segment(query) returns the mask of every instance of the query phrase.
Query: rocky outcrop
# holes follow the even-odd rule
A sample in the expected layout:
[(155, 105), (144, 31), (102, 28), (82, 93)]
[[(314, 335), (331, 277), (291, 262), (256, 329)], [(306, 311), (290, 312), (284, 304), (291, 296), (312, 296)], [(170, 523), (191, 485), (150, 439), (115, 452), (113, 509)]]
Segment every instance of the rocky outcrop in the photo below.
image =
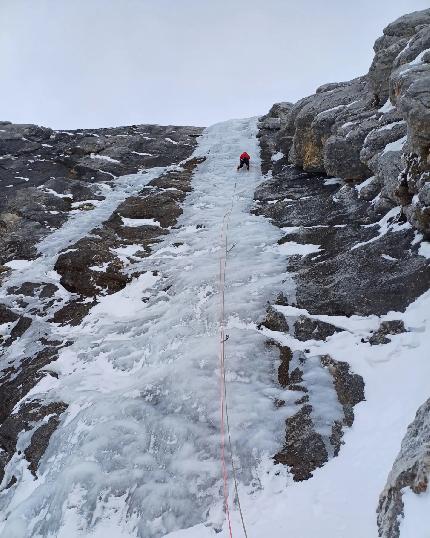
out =
[[(305, 98), (293, 105), (283, 103), (274, 106), (261, 122), (262, 154), (265, 172), (276, 167), (267, 151), (269, 147), (284, 154), (287, 162), (307, 172), (341, 178), (348, 182), (360, 183), (373, 177), (371, 195), (375, 198), (374, 208), (382, 214), (396, 205), (400, 205), (408, 221), (427, 236), (430, 236), (430, 211), (428, 189), (430, 164), (430, 9), (402, 16), (384, 29), (384, 35), (375, 42), (375, 56), (368, 74), (348, 82), (325, 85), (317, 89), (315, 94)], [(364, 197), (370, 195), (368, 190), (363, 192)]]
[[(317, 245), (320, 251), (304, 256), (289, 256), (289, 271), (293, 272), (296, 288), (293, 304), (313, 314), (344, 315), (360, 314), (365, 315), (375, 314), (382, 315), (392, 310), (401, 311), (430, 287), (430, 268), (428, 260), (418, 254), (419, 244), (411, 227), (402, 219), (399, 211), (393, 210), (391, 216), (381, 218), (373, 203), (364, 200), (355, 186), (336, 182), (332, 183), (325, 178), (305, 173), (299, 169), (284, 165), (280, 171), (273, 170), (273, 177), (259, 187), (255, 193), (256, 205), (254, 211), (270, 218), (272, 222), (287, 232), (280, 242), (285, 245), (292, 243)], [(288, 298), (287, 289), (282, 292)]]
[(403, 516), (404, 506), (402, 496), (405, 489), (409, 489), (418, 495), (427, 491), (430, 475), (430, 398), (418, 409), (415, 419), (410, 425), (402, 442), (400, 451), (394, 463), (385, 487), (380, 497), (378, 509), (378, 520), (379, 536), (383, 538), (400, 538), (400, 523)]
[(18, 125), (0, 121), (0, 187), (2, 194), (0, 202), (0, 267), (12, 259), (31, 259), (38, 255), (34, 245), (53, 230), (61, 226), (74, 211), (92, 209), (97, 201), (104, 199), (107, 191), (116, 178), (155, 167), (172, 165), (188, 158), (196, 144), (196, 139), (202, 132), (202, 128), (147, 125), (100, 129), (91, 129), (68, 131), (54, 131), (48, 128), (31, 125)]
[(190, 158), (202, 129), (190, 127), (166, 127), (146, 125), (118, 128), (61, 132), (31, 125), (14, 125), (3, 121), (0, 131), (0, 188), (3, 195), (0, 201), (0, 263), (5, 264), (14, 259), (31, 260), (39, 256), (37, 244), (76, 213), (87, 212), (89, 216), (119, 188), (118, 183), (125, 176), (160, 166), (158, 176), (140, 189), (132, 189), (133, 195), (128, 195), (130, 187), (107, 207), (112, 207), (98, 226), (81, 233), (81, 238), (58, 253), (54, 248), (50, 261), (60, 281), (42, 272), (38, 281), (22, 281), (11, 276), (9, 267), (3, 267), (2, 303), (0, 307), (0, 355), (3, 367), (0, 371), (0, 482), (4, 488), (11, 487), (20, 478), (10, 474), (10, 460), (23, 459), (26, 467), (34, 474), (66, 407), (64, 402), (46, 401), (27, 396), (40, 381), (55, 375), (48, 367), (72, 341), (54, 339), (56, 325), (78, 325), (102, 296), (119, 291), (141, 272), (134, 267), (175, 224), (182, 211), (181, 204), (191, 189), (191, 174), (202, 159)]
[[(117, 207), (110, 217), (102, 226), (91, 231), (90, 235), (78, 241), (58, 257), (54, 268), (61, 277), (60, 282), (63, 287), (75, 295), (71, 301), (55, 312), (53, 322), (78, 324), (90, 308), (95, 304), (97, 296), (114, 293), (124, 288), (128, 282), (139, 276), (139, 272), (132, 269), (134, 265), (151, 252), (151, 247), (160, 241), (176, 223), (182, 212), (181, 204), (191, 189), (191, 176), (196, 166), (205, 159), (192, 157), (176, 170), (169, 171), (152, 181), (136, 195), (128, 198)], [(126, 246), (139, 246), (128, 254), (122, 254)], [(133, 225), (127, 225), (128, 219), (132, 219)], [(91, 296), (93, 301), (87, 302)]]
[[(280, 136), (278, 132), (287, 120), (294, 105), (288, 102), (274, 104), (267, 115), (260, 117), (258, 137), (260, 140), (260, 154), (262, 163), (261, 167), (264, 175), (275, 165), (276, 161), (281, 159), (284, 151), (291, 146), (293, 138), (287, 132), (284, 136)], [(274, 159), (274, 155), (278, 155), (280, 159)]]
[[(305, 353), (297, 351), (293, 352), (288, 348), (280, 346), (281, 363), (278, 370), (278, 379), (282, 386), (296, 395), (294, 402), (295, 412), (286, 419), (285, 443), (281, 451), (274, 456), (275, 461), (289, 466), (295, 481), (310, 479), (314, 470), (322, 466), (332, 457), (337, 456), (341, 447), (344, 428), (352, 426), (354, 416), (353, 407), (364, 399), (364, 384), (361, 376), (351, 373), (347, 363), (336, 361), (328, 356), (309, 356)], [(277, 405), (283, 405), (282, 401)]]
[[(350, 371), (348, 363), (337, 361), (328, 355), (316, 355), (323, 341), (338, 338), (336, 320), (359, 316), (382, 316), (391, 311), (401, 312), (430, 288), (430, 262), (419, 249), (423, 239), (430, 239), (430, 9), (402, 16), (384, 29), (384, 34), (375, 44), (375, 56), (368, 73), (351, 81), (322, 85), (315, 93), (297, 102), (276, 104), (260, 122), (261, 155), (267, 179), (256, 191), (254, 212), (267, 217), (285, 233), (279, 244), (288, 254), (288, 271), (293, 277), (295, 289), (288, 280), (275, 305), (270, 306), (260, 329), (266, 331), (270, 343), (279, 348), (278, 383), (286, 390), (284, 399), (276, 404), (288, 407), (285, 441), (274, 461), (288, 465), (295, 480), (305, 480), (341, 449), (343, 431), (354, 421), (354, 405), (364, 399), (364, 379)], [(402, 493), (408, 487), (418, 494), (427, 490), (429, 473), (429, 427), (430, 405), (429, 400), (418, 411), (416, 419), (409, 427), (379, 503), (378, 514), (379, 535), (385, 538), (398, 538), (403, 508)], [(362, 344), (376, 346), (391, 343), (390, 335), (397, 335), (407, 330), (401, 318), (381, 321), (377, 329), (361, 340)]]
[[(286, 420), (285, 444), (274, 457), (275, 462), (288, 465), (295, 480), (299, 481), (311, 478), (314, 471), (340, 452), (345, 427), (352, 427), (354, 419), (354, 406), (364, 399), (364, 382), (360, 376), (351, 372), (348, 363), (337, 361), (328, 355), (310, 355), (308, 351), (294, 350), (287, 346), (279, 344), (279, 335), (288, 334), (300, 341), (311, 343), (314, 340), (324, 340), (341, 330), (331, 324), (302, 315), (284, 315), (276, 305), (268, 307), (265, 321), (259, 326), (260, 330), (269, 329), (271, 338), (267, 343), (279, 349), (279, 364), (277, 374), (279, 384), (291, 394), (292, 411)], [(276, 402), (279, 408), (287, 404), (284, 400)]]
[(399, 320), (391, 320), (389, 321), (382, 322), (380, 326), (369, 339), (369, 343), (372, 345), (388, 344), (391, 340), (386, 336), (391, 335), (400, 334), (406, 332), (405, 326), (403, 321)]

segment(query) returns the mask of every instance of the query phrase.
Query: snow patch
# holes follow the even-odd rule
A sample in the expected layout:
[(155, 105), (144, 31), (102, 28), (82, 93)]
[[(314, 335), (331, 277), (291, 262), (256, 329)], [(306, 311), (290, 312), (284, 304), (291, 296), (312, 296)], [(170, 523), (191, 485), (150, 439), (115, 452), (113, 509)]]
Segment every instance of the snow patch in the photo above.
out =
[(138, 219), (128, 218), (121, 216), (122, 222), (124, 226), (128, 227), (132, 227), (151, 226), (161, 227), (161, 226), (160, 222), (152, 218), (148, 219)]
[(430, 242), (424, 241), (423, 240), (419, 248), (418, 253), (419, 255), (424, 257), (428, 259), (430, 259)]
[(94, 159), (101, 160), (113, 163), (119, 163), (122, 162), (118, 160), (105, 155), (95, 154), (96, 153), (91, 153), (90, 156), (91, 159)]

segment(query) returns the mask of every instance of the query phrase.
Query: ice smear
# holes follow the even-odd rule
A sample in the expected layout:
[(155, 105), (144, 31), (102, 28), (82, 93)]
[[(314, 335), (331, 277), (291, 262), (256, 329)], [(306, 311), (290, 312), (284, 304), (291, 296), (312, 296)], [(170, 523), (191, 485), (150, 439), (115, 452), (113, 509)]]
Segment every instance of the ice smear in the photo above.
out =
[[(25, 267), (20, 267), (20, 272), (16, 271), (8, 281), (6, 286), (18, 285), (26, 281), (33, 282), (43, 281), (47, 282), (52, 281), (49, 277), (60, 252), (66, 249), (108, 219), (112, 213), (123, 200), (139, 191), (144, 186), (163, 172), (166, 168), (158, 167), (153, 167), (145, 173), (123, 176), (117, 179), (112, 188), (104, 190), (105, 200), (98, 201), (96, 207), (90, 211), (76, 211), (62, 227), (50, 234), (37, 245), (39, 257)], [(72, 195), (57, 195), (62, 197)], [(0, 291), (0, 297), (4, 294)]]
[(356, 185), (355, 184), (355, 189), (360, 193), (362, 189), (371, 183), (375, 178), (375, 176), (371, 176), (362, 182)]
[(5, 263), (4, 265), (14, 270), (23, 270), (31, 266), (33, 262), (33, 260), (26, 260), (16, 259)]
[(354, 250), (363, 246), (377, 241), (382, 237), (391, 231), (396, 231), (407, 228), (412, 227), (408, 222), (404, 223), (400, 223), (395, 220), (400, 214), (401, 210), (399, 207), (395, 207), (390, 210), (383, 216), (379, 222), (370, 225), (366, 225), (366, 227), (374, 227), (379, 226), (378, 234), (374, 237), (369, 240), (363, 242), (357, 243), (352, 246), (350, 250)]
[(276, 162), (284, 157), (284, 155), (280, 150), (272, 155), (271, 160), (272, 162)]
[[(241, 484), (250, 484), (259, 464), (282, 444), (284, 417), (273, 401), (279, 395), (274, 383), (275, 352), (265, 345), (265, 336), (255, 328), (264, 315), (267, 301), (275, 297), (281, 286), (288, 291), (287, 256), (273, 247), (283, 234), (263, 217), (250, 214), (254, 190), (263, 179), (258, 164), (257, 119), (231, 121), (208, 128), (199, 141), (198, 154), (208, 157), (193, 176), (193, 191), (188, 196), (178, 224), (152, 254), (133, 265), (143, 274), (120, 292), (102, 299), (78, 328), (58, 328), (58, 337), (76, 341), (64, 350), (57, 362), (48, 366), (58, 375), (58, 381), (42, 398), (63, 400), (72, 404), (52, 438), (40, 467), (41, 478), (32, 485), (30, 497), (25, 496), (26, 479), (14, 489), (5, 490), (0, 501), (9, 517), (3, 523), (2, 537), (17, 538), (26, 535), (45, 537), (99, 536), (108, 527), (110, 536), (156, 537), (206, 520), (209, 507), (214, 506), (212, 519), (220, 523), (221, 476), (220, 469), (218, 327), (219, 304), (218, 283), (221, 226), (226, 214), (230, 212), (228, 237), (229, 249), (226, 282), (226, 316), (228, 320), (226, 354), (231, 429)], [(245, 146), (250, 149), (255, 164), (245, 176), (235, 173), (236, 159)], [(119, 504), (118, 514), (107, 527), (102, 515)], [(13, 491), (24, 491), (19, 504), (14, 503)], [(58, 243), (68, 245), (71, 240), (60, 234)], [(75, 221), (78, 232), (90, 228)], [(16, 471), (11, 465), (7, 478)], [(175, 249), (179, 242), (188, 248)], [(49, 518), (36, 516), (49, 513)]]
[(106, 155), (91, 153), (90, 156), (91, 159), (95, 159), (102, 160), (113, 163), (120, 163), (120, 161), (116, 159), (110, 157)]
[(314, 253), (320, 252), (320, 245), (307, 244), (303, 244), (292, 241), (282, 243), (279, 247), (278, 245), (278, 249), (283, 253), (290, 256), (293, 255), (302, 255), (302, 256)]

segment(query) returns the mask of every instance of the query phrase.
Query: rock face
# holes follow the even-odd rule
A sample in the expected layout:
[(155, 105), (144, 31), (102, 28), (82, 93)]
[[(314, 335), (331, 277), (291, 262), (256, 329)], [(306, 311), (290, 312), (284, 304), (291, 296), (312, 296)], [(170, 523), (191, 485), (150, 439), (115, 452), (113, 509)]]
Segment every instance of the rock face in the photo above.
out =
[(302, 308), (313, 314), (340, 315), (382, 315), (392, 310), (402, 311), (430, 287), (430, 273), (429, 260), (419, 255), (419, 244), (409, 223), (403, 221), (399, 211), (395, 208), (381, 218), (374, 204), (363, 199), (353, 185), (329, 182), (326, 178), (308, 174), (294, 167), (284, 165), (280, 170), (272, 169), (273, 177), (259, 187), (255, 194), (256, 201), (255, 212), (271, 218), (272, 222), (287, 232), (281, 242), (286, 245), (310, 243), (319, 247), (319, 251), (305, 256), (292, 255), (289, 259), (289, 270), (293, 272), (296, 286), (295, 297), (291, 300), (295, 306)]
[[(314, 340), (324, 340), (341, 330), (331, 324), (302, 315), (296, 316), (284, 316), (277, 305), (268, 307), (266, 318), (260, 326), (269, 330), (273, 339), (268, 342), (279, 349), (278, 383), (291, 393), (294, 412), (286, 420), (285, 446), (273, 457), (276, 462), (288, 465), (295, 481), (310, 479), (314, 470), (322, 466), (332, 457), (337, 456), (341, 447), (344, 428), (352, 426), (354, 418), (354, 406), (364, 399), (364, 383), (362, 377), (352, 373), (347, 363), (337, 361), (327, 355), (311, 356), (308, 352), (294, 351), (289, 347), (278, 343), (277, 333), (289, 334), (298, 340), (310, 343)], [(279, 401), (277, 405), (281, 408), (287, 402)]]
[[(191, 188), (191, 174), (202, 159), (190, 158), (202, 128), (144, 125), (118, 128), (62, 132), (32, 125), (16, 125), (2, 121), (0, 128), (0, 277), (3, 281), (0, 309), (0, 355), (2, 363), (0, 374), (0, 480), (5, 488), (11, 487), (19, 478), (9, 472), (8, 463), (13, 459), (23, 459), (24, 467), (36, 476), (39, 462), (67, 406), (61, 401), (26, 400), (26, 395), (42, 380), (57, 376), (48, 370), (61, 349), (71, 344), (71, 340), (53, 340), (51, 333), (57, 325), (78, 325), (102, 296), (119, 291), (132, 279), (141, 274), (132, 267), (150, 253), (152, 248), (175, 224), (182, 211), (181, 204)], [(47, 252), (40, 251), (40, 241), (81, 212), (86, 212), (93, 226), (76, 231), (79, 238), (74, 244), (64, 241), (65, 246), (59, 255), (50, 254), (48, 241)], [(37, 273), (37, 280), (21, 282), (4, 264), (12, 260), (25, 260), (43, 264), (45, 258), (52, 269)], [(154, 179), (139, 189), (124, 181), (128, 174), (137, 174), (136, 181), (155, 170)]]
[(312, 477), (312, 472), (326, 463), (330, 458), (338, 455), (342, 442), (344, 428), (352, 426), (354, 418), (353, 407), (364, 399), (364, 384), (361, 376), (351, 373), (347, 363), (336, 361), (329, 356), (309, 356), (302, 352), (293, 352), (288, 348), (280, 348), (281, 364), (278, 371), (278, 379), (283, 387), (296, 394), (295, 404), (296, 412), (286, 420), (285, 443), (281, 451), (274, 456), (275, 462), (289, 465), (295, 481), (305, 480)]
[[(430, 288), (430, 260), (420, 253), (423, 238), (430, 239), (430, 9), (402, 16), (384, 29), (384, 34), (375, 44), (375, 56), (368, 73), (351, 81), (322, 85), (315, 93), (293, 104), (279, 103), (260, 119), (260, 146), (266, 180), (255, 192), (255, 213), (269, 218), (286, 234), (278, 243), (289, 253), (288, 270), (293, 276), (295, 290), (288, 280), (276, 304), (269, 307), (260, 330), (266, 331), (270, 343), (279, 348), (278, 382), (286, 391), (285, 400), (276, 404), (294, 406), (286, 421), (285, 443), (274, 460), (289, 466), (295, 480), (307, 479), (330, 458), (336, 456), (341, 448), (343, 432), (354, 420), (354, 406), (364, 399), (364, 380), (352, 372), (346, 362), (336, 361), (329, 355), (315, 355), (321, 343), (336, 337), (340, 329), (333, 320), (355, 316), (385, 316), (391, 311), (404, 312), (407, 306)], [(402, 491), (409, 486), (417, 494), (428, 489), (430, 399), (419, 409), (415, 420), (409, 427), (379, 503), (378, 522), (380, 537), (399, 538), (399, 523), (403, 512)], [(364, 346), (378, 346), (392, 342), (390, 337), (407, 331), (402, 320), (388, 319), (361, 341)]]
[(0, 187), (2, 194), (0, 202), (0, 266), (14, 258), (31, 259), (36, 256), (35, 244), (51, 231), (61, 226), (73, 211), (89, 210), (106, 197), (108, 190), (118, 177), (159, 166), (167, 166), (185, 160), (191, 153), (202, 129), (193, 127), (183, 127), (144, 125), (106, 129), (59, 131), (33, 125), (18, 125), (0, 121)]
[[(383, 213), (391, 207), (400, 206), (409, 222), (428, 237), (430, 236), (428, 182), (430, 177), (430, 9), (402, 16), (384, 29), (384, 35), (375, 42), (375, 56), (368, 74), (348, 82), (325, 85), (317, 89), (315, 94), (305, 98), (293, 105), (282, 103), (275, 105), (261, 123), (262, 153), (266, 170), (277, 168), (266, 148), (274, 148), (283, 153), (286, 161), (307, 172), (338, 177), (348, 182), (360, 183), (373, 177), (371, 194), (375, 200), (375, 210)], [(369, 191), (364, 191), (363, 196), (370, 196)]]
[(430, 474), (430, 398), (418, 409), (415, 419), (410, 425), (402, 442), (401, 448), (390, 473), (385, 487), (380, 497), (378, 509), (378, 520), (379, 536), (383, 538), (400, 538), (400, 522), (403, 515), (404, 504), (402, 499), (402, 495), (406, 488), (410, 488), (417, 495), (427, 491)]

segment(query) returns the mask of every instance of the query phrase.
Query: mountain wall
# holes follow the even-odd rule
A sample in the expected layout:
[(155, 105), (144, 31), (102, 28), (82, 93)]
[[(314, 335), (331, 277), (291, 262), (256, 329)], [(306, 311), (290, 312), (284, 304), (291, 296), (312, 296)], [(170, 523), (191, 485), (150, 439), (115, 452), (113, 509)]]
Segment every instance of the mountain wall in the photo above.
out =
[[(276, 324), (268, 311), (269, 328), (298, 337), (297, 317), (279, 322), (280, 311), (306, 311), (313, 316), (300, 320), (308, 329), (307, 338), (315, 338), (320, 329), (314, 318), (322, 315), (341, 316), (383, 316), (395, 311), (399, 319), (409, 305), (430, 288), (430, 271), (426, 240), (430, 238), (430, 9), (406, 15), (389, 24), (374, 45), (375, 56), (367, 74), (348, 82), (324, 84), (315, 93), (295, 103), (276, 103), (260, 121), (260, 144), (263, 170), (269, 178), (255, 193), (256, 213), (265, 215), (287, 233), (281, 243), (317, 244), (322, 251), (289, 258), (289, 268), (294, 274), (296, 292), (294, 298), (282, 293), (275, 305)], [(385, 538), (398, 538), (404, 509), (402, 495), (409, 487), (416, 495), (426, 491), (429, 479), (428, 430), (428, 401), (422, 405), (407, 432), (377, 507), (379, 534)], [(318, 407), (311, 408), (308, 398), (295, 415), (287, 420), (285, 444), (277, 459), (292, 466), (298, 479), (306, 478), (330, 457), (321, 442), (316, 442)], [(282, 379), (297, 379), (297, 367), (306, 368), (306, 358), (302, 351), (281, 347), (279, 374)], [(386, 336), (406, 331), (402, 320), (384, 322), (368, 341), (373, 346), (382, 346), (391, 340)], [(348, 396), (355, 403), (361, 400), (359, 382), (352, 377), (346, 384), (352, 393)], [(312, 386), (297, 387), (297, 380), (292, 383), (293, 390), (309, 392)], [(339, 329), (332, 327), (325, 337)]]

